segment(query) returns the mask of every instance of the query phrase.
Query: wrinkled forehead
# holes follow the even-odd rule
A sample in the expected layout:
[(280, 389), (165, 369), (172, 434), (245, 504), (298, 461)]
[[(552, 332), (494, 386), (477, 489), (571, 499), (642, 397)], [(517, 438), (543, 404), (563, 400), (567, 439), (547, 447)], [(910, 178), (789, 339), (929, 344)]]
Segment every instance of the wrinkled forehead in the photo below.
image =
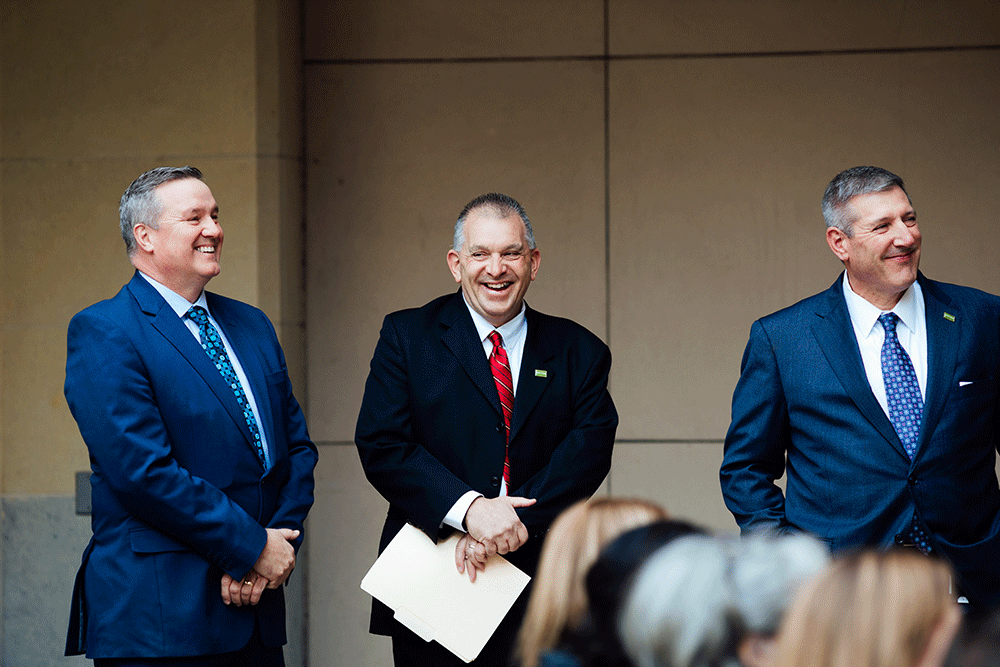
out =
[(465, 242), (468, 249), (479, 248), (496, 250), (510, 248), (521, 248), (527, 246), (527, 237), (523, 222), (517, 213), (504, 217), (497, 211), (481, 211), (477, 210), (470, 213), (465, 223)]

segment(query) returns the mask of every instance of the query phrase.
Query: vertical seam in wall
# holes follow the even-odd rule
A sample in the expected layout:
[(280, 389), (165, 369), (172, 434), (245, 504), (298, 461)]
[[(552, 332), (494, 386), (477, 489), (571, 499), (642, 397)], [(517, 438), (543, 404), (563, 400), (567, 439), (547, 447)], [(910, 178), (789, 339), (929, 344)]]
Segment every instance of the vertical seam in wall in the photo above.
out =
[(610, 96), (609, 73), (610, 64), (609, 41), (609, 0), (603, 0), (603, 34), (604, 43), (603, 56), (604, 130), (604, 187), (605, 267), (605, 340), (610, 348), (611, 342), (611, 279), (610, 268), (611, 262), (610, 239)]
[[(305, 36), (306, 16), (306, 0), (299, 0), (298, 4), (300, 64), (299, 84), (300, 142), (299, 154), (300, 212), (300, 271), (301, 309), (297, 314), (301, 319), (301, 331), (303, 390), (305, 401), (303, 409), (309, 411), (309, 360), (308, 350), (309, 340), (307, 323), (308, 319), (307, 268), (307, 156), (306, 123), (308, 115), (305, 102), (306, 92), (306, 68), (305, 64), (306, 50)], [(300, 634), (302, 667), (310, 665), (309, 627), (309, 595), (311, 571), (307, 550), (302, 569), (302, 610)]]
[[(610, 64), (609, 33), (609, 0), (604, 0), (603, 5), (603, 117), (604, 145), (604, 206), (605, 302), (605, 342), (610, 348), (611, 344), (611, 278), (610, 267), (611, 263), (610, 240), (610, 93), (609, 74)], [(613, 494), (613, 481), (610, 469), (607, 478), (607, 492), (609, 496)]]

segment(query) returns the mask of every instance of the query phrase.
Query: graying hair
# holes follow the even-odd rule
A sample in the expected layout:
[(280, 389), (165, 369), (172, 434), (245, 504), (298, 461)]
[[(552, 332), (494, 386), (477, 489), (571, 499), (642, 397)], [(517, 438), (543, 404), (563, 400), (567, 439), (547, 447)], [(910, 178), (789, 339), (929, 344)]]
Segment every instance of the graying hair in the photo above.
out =
[(533, 251), (536, 247), (536, 242), (530, 222), (524, 209), (518, 201), (507, 195), (499, 193), (488, 193), (479, 196), (472, 200), (462, 209), (455, 226), (453, 238), (453, 248), (456, 252), (460, 252), (465, 243), (464, 225), (468, 217), (472, 212), (484, 209), (497, 218), (504, 219), (516, 214), (523, 222), (528, 248)]
[(853, 236), (853, 219), (849, 215), (847, 204), (850, 199), (856, 196), (876, 192), (883, 192), (897, 186), (908, 196), (901, 177), (880, 167), (868, 166), (858, 166), (840, 172), (827, 186), (822, 201), (822, 212), (827, 227), (837, 227), (849, 237)]
[(134, 230), (135, 225), (144, 224), (153, 229), (158, 229), (158, 218), (161, 208), (160, 203), (154, 191), (158, 186), (170, 181), (191, 178), (203, 180), (203, 173), (198, 169), (191, 166), (183, 167), (157, 167), (142, 174), (132, 182), (122, 195), (119, 208), (120, 218), (120, 230), (129, 256), (133, 255), (136, 249)]
[(639, 570), (626, 595), (618, 621), (622, 644), (636, 667), (739, 667), (738, 652), (740, 642), (749, 634), (769, 635), (774, 633), (797, 587), (825, 566), (829, 559), (827, 549), (815, 539), (804, 535), (784, 536), (760, 535), (742, 539), (695, 536), (683, 537), (657, 551)]

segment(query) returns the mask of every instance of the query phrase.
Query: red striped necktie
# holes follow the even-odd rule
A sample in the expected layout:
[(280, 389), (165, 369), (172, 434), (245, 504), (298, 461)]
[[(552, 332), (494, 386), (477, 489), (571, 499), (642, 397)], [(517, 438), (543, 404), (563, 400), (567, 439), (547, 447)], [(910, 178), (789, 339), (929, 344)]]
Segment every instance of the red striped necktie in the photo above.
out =
[(507, 354), (504, 348), (501, 335), (496, 331), (492, 331), (488, 336), (493, 344), (493, 350), (489, 359), (492, 372), (498, 392), (502, 408), (505, 427), (505, 456), (503, 470), (503, 479), (509, 491), (510, 481), (509, 445), (511, 422), (514, 399), (512, 375)]

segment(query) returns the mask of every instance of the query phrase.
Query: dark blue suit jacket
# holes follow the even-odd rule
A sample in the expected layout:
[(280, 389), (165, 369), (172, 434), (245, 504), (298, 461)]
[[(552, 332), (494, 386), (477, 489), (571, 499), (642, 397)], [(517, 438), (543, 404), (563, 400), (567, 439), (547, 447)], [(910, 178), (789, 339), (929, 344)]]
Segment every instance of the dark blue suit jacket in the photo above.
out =
[(209, 309), (231, 343), (252, 387), (273, 461), (265, 475), (234, 394), (185, 324), (148, 282), (138, 274), (113, 298), (96, 304), (75, 315), (69, 326), (65, 396), (91, 456), (93, 538), (85, 551), (74, 594), (66, 654), (86, 653), (88, 657), (154, 657), (200, 655), (234, 651), (248, 644), (256, 618), (266, 645), (285, 644), (283, 591), (265, 590), (257, 607), (224, 606), (220, 593), (223, 571), (238, 579), (251, 569), (266, 543), (265, 527), (300, 529), (313, 500), (313, 469), (318, 459), (299, 406), (293, 397), (283, 354), (270, 321), (257, 308), (207, 292)]
[[(405, 522), (411, 522), (436, 541), (452, 531), (439, 528), (447, 512), (464, 493), (473, 489), (491, 498), (499, 494), (505, 447), (501, 406), (489, 363), (471, 317), (460, 292), (436, 299), (421, 308), (394, 312), (385, 318), (371, 366), (356, 430), (356, 442), (367, 478), (390, 504), (379, 548), (380, 553)], [(506, 558), (533, 575), (543, 536), (556, 516), (569, 504), (593, 494), (609, 471), (618, 416), (606, 386), (612, 358), (606, 345), (590, 332), (570, 320), (545, 315), (526, 308), (527, 332), (513, 411), (509, 449), (511, 475), (509, 495), (538, 499), (535, 505), (517, 511), (530, 534), (529, 542)], [(398, 628), (389, 609), (375, 601), (371, 631), (389, 635)]]
[[(995, 468), (1000, 429), (998, 410), (1000, 373), (1000, 298), (977, 290), (928, 280), (919, 275), (926, 307), (928, 382), (920, 439), (912, 462), (870, 388), (844, 297), (841, 276), (830, 289), (753, 323), (740, 377), (733, 397), (732, 420), (726, 439), (721, 481), (726, 503), (744, 532), (763, 527), (810, 532), (827, 541), (832, 548), (890, 545), (916, 512), (931, 531), (934, 551), (953, 562), (962, 592), (975, 604), (990, 607), (1000, 605), (1000, 494)], [(785, 472), (785, 494), (773, 483)]]

